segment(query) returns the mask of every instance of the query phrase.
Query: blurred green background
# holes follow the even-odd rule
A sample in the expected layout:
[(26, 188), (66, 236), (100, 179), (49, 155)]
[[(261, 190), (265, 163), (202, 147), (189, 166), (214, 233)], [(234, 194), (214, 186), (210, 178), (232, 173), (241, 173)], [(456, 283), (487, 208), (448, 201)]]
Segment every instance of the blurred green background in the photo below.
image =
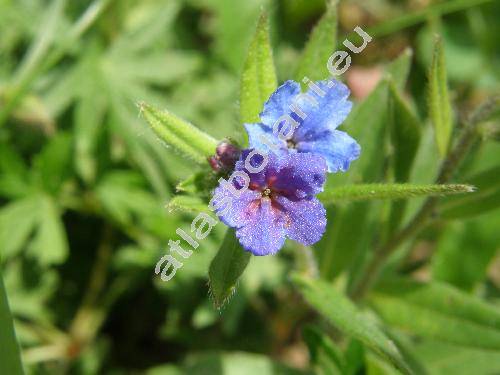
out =
[[(323, 0), (120, 0), (86, 1), (0, 0), (0, 245), (1, 269), (26, 372), (36, 374), (148, 373), (153, 374), (254, 374), (295, 373), (392, 374), (398, 372), (362, 343), (325, 323), (305, 302), (290, 281), (290, 272), (306, 269), (342, 291), (359, 269), (360, 258), (391, 234), (386, 202), (339, 204), (329, 207), (332, 228), (315, 249), (303, 249), (290, 242), (277, 257), (253, 257), (231, 300), (218, 312), (212, 305), (207, 288), (207, 270), (226, 230), (219, 224), (172, 280), (164, 284), (152, 271), (178, 227), (187, 228), (194, 214), (165, 209), (178, 184), (197, 168), (161, 144), (149, 130), (136, 105), (141, 100), (168, 109), (219, 139), (229, 136), (241, 140), (244, 132), (239, 120), (239, 85), (244, 59), (262, 8), (268, 12), (278, 81), (296, 78), (301, 52), (313, 27), (326, 11)], [(452, 181), (474, 184), (479, 190), (474, 196), (446, 198), (440, 207), (446, 214), (405, 243), (390, 262), (386, 273), (438, 284), (450, 290), (451, 306), (456, 292), (466, 299), (456, 313), (435, 306), (446, 302), (446, 293), (433, 295), (436, 305), (426, 305), (391, 294), (377, 293), (361, 307), (371, 320), (389, 325), (385, 331), (419, 372), (441, 374), (500, 374), (500, 194), (500, 157), (498, 115), (482, 125), (479, 136)], [(380, 169), (331, 177), (330, 186), (352, 182), (391, 182), (391, 160), (399, 151), (391, 145), (387, 131), (389, 104), (384, 96), (369, 96), (389, 64), (411, 48), (409, 77), (400, 90), (418, 121), (422, 136), (409, 182), (432, 183), (440, 161), (428, 118), (427, 76), (432, 57), (434, 33), (442, 35), (456, 134), (472, 111), (500, 89), (500, 1), (344, 0), (337, 6), (338, 37), (332, 53), (358, 24), (374, 38), (363, 52), (353, 57), (353, 65), (342, 78), (350, 87), (356, 108), (365, 103), (365, 116), (352, 125), (356, 136), (363, 127), (378, 127), (358, 141)], [(422, 198), (409, 200), (404, 217), (409, 218), (422, 202)]]

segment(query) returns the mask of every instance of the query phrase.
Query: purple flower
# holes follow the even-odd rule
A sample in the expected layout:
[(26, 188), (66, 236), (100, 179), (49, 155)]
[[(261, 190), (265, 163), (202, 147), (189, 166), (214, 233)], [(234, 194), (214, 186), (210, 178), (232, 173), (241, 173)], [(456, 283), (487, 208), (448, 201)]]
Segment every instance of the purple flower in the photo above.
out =
[(300, 83), (289, 80), (279, 87), (271, 96), (265, 104), (260, 116), (261, 122), (254, 124), (245, 124), (249, 139), (250, 147), (265, 151), (273, 151), (280, 155), (279, 150), (287, 149), (293, 152), (318, 154), (325, 158), (329, 172), (346, 171), (352, 161), (358, 158), (360, 153), (360, 147), (357, 142), (346, 133), (335, 129), (344, 121), (350, 111), (353, 104), (347, 100), (350, 92), (344, 84), (334, 80), (327, 80), (309, 84), (309, 90), (305, 93), (301, 93)]
[(284, 243), (286, 237), (306, 245), (310, 245), (318, 241), (324, 233), (326, 222), (326, 211), (315, 195), (322, 191), (327, 169), (325, 161), (321, 156), (310, 154), (285, 153), (279, 157), (273, 154), (264, 156), (251, 150), (245, 150), (235, 167), (235, 171), (228, 181), (222, 181), (221, 185), (215, 189), (211, 203), (218, 215), (225, 224), (236, 229), (236, 235), (244, 249), (256, 255), (264, 255), (273, 254), (280, 250)]

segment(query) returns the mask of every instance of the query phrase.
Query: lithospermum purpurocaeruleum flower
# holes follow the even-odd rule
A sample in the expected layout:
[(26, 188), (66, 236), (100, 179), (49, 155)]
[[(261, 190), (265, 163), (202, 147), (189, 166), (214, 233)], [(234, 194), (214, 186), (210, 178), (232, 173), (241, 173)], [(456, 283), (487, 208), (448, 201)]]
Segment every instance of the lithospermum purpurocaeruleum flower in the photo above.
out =
[[(235, 166), (235, 171), (245, 172), (249, 179), (246, 183), (241, 179), (236, 178), (215, 188), (213, 202), (232, 197), (232, 204), (221, 208), (215, 211), (225, 224), (236, 229), (236, 235), (244, 249), (256, 255), (274, 254), (281, 249), (287, 237), (306, 245), (312, 245), (322, 237), (326, 226), (326, 211), (315, 195), (322, 191), (327, 172), (346, 171), (352, 161), (359, 157), (360, 147), (356, 141), (344, 132), (336, 130), (350, 112), (351, 104), (348, 100), (349, 90), (344, 84), (334, 80), (316, 82), (305, 95), (301, 93), (300, 84), (293, 81), (287, 81), (274, 92), (265, 104), (260, 116), (261, 122), (256, 124), (245, 124), (249, 137), (250, 149), (244, 151)], [(262, 154), (255, 154), (247, 163), (259, 165), (263, 164), (262, 155), (267, 155), (265, 167), (257, 173), (252, 173), (245, 166), (245, 160), (252, 150), (259, 150)], [(278, 133), (291, 122), (283, 119), (288, 116), (296, 124), (288, 139), (279, 138)]]
[[(234, 190), (222, 184), (215, 189), (213, 201), (216, 206), (220, 207), (216, 212), (225, 224), (236, 229), (236, 234), (243, 248), (251, 252), (255, 255), (264, 255), (273, 254), (280, 250), (284, 243), (286, 237), (307, 245), (311, 245), (319, 240), (324, 232), (326, 224), (326, 213), (324, 207), (315, 195), (322, 191), (327, 169), (325, 160), (320, 156), (313, 154), (307, 154), (289, 153), (278, 156), (269, 153), (267, 164), (259, 173), (250, 173), (245, 166), (245, 159), (251, 150), (244, 150), (241, 158), (236, 164), (235, 171), (242, 171), (250, 177), (246, 184), (239, 175), (231, 180)], [(249, 160), (253, 166), (260, 165), (263, 157), (257, 154)], [(227, 206), (218, 203), (226, 198), (230, 198), (231, 204)]]
[[(346, 171), (352, 161), (358, 158), (360, 153), (360, 147), (356, 141), (343, 131), (336, 130), (350, 112), (352, 105), (347, 99), (350, 93), (348, 87), (336, 80), (328, 80), (312, 83), (306, 95), (302, 94), (299, 82), (288, 80), (273, 93), (265, 104), (260, 116), (261, 122), (256, 124), (245, 124), (249, 139), (250, 147), (270, 151), (272, 146), (282, 149), (287, 149), (291, 152), (319, 154), (325, 158), (329, 172)], [(274, 128), (279, 119), (287, 115), (296, 121), (296, 128), (291, 137), (285, 140), (279, 138)], [(266, 137), (266, 142), (262, 142), (262, 137)], [(284, 126), (284, 121), (277, 127)]]

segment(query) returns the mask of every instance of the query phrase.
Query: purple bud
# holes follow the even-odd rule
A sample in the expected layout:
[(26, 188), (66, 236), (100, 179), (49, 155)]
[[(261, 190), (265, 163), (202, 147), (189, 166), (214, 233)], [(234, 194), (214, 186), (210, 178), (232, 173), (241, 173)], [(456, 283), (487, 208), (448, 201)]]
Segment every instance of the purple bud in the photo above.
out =
[(214, 171), (227, 170), (232, 170), (236, 162), (239, 158), (241, 153), (240, 149), (236, 146), (227, 141), (223, 141), (218, 144), (216, 151), (216, 155), (209, 158), (208, 161), (210, 165)]
[(219, 172), (221, 169), (221, 165), (219, 161), (216, 156), (212, 156), (208, 158), (208, 162), (211, 167), (215, 172)]

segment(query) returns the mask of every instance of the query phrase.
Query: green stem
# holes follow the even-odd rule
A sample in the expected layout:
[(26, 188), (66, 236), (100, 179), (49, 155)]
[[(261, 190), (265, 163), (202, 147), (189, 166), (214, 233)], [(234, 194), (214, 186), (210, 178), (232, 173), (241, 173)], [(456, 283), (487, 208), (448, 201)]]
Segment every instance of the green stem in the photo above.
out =
[[(434, 213), (439, 198), (435, 197), (428, 197), (420, 209), (405, 227), (398, 232), (390, 239), (375, 250), (371, 259), (364, 268), (361, 273), (361, 278), (353, 284), (348, 293), (353, 300), (359, 300), (368, 292), (378, 278), (383, 267), (388, 259), (400, 245), (418, 233), (423, 228), (427, 225), (429, 220)], [(452, 177), (470, 148), (477, 138), (477, 131), (478, 125), (492, 113), (495, 111), (500, 103), (500, 97), (496, 95), (476, 110), (462, 129), (462, 132), (455, 146), (448, 154), (441, 166), (440, 171), (436, 179), (436, 183), (441, 184), (448, 182)]]

